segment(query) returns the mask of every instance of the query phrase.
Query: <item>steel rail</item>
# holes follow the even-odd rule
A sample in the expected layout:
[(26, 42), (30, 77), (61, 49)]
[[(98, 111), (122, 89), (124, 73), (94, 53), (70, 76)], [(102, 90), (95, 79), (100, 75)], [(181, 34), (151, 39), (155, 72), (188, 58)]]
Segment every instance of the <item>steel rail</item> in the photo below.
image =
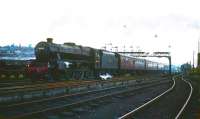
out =
[(165, 95), (174, 89), (175, 85), (176, 85), (175, 78), (175, 77), (180, 76), (178, 75), (176, 76), (175, 76), (171, 79), (173, 79), (173, 85), (171, 87), (161, 94), (157, 96), (151, 100), (138, 107), (131, 111), (127, 113), (120, 117), (117, 118), (119, 119), (127, 119), (132, 115), (141, 110), (145, 107), (154, 102), (161, 98), (161, 97)]
[(183, 78), (182, 76), (182, 80), (187, 83), (190, 87), (190, 92), (188, 97), (186, 101), (179, 112), (175, 118), (175, 119), (179, 119), (185, 109), (187, 105), (190, 100), (193, 93), (193, 88), (190, 82), (183, 79)]

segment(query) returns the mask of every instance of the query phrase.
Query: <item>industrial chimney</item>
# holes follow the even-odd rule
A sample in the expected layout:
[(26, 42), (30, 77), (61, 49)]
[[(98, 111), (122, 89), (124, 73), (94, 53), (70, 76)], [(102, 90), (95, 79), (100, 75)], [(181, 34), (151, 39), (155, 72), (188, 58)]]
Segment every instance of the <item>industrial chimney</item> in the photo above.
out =
[(47, 38), (47, 43), (53, 43), (53, 38)]

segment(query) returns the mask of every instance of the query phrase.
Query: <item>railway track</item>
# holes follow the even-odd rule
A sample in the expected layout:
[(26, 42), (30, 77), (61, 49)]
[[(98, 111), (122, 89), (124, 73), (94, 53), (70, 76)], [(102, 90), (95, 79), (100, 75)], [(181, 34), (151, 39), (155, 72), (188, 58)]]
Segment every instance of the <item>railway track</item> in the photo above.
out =
[(16, 86), (20, 86), (25, 84), (28, 84), (32, 81), (11, 81), (13, 82), (9, 81), (0, 81), (0, 88), (9, 87), (18, 85)]
[(87, 81), (78, 81), (80, 82), (76, 81), (56, 82), (52, 83), (42, 82), (32, 83), (24, 85), (11, 86), (7, 87), (1, 87), (0, 90), (0, 94), (16, 93), (17, 91), (17, 93), (22, 92), (33, 91), (45, 89), (64, 87), (71, 86), (76, 86), (88, 84), (93, 83), (99, 82), (96, 80), (87, 80), (89, 81), (85, 80)]
[[(51, 88), (55, 88), (71, 86), (77, 86), (89, 84), (94, 83), (103, 83), (112, 82), (125, 81), (127, 80), (120, 79), (118, 80), (109, 80), (105, 81), (99, 80), (76, 80), (60, 81), (53, 82), (51, 83), (42, 81), (34, 82), (35, 83), (31, 82), (27, 83), (28, 82), (24, 83), (26, 82), (21, 82), (15, 83), (17, 82), (7, 83), (9, 82), (5, 83), (0, 83), (0, 85), (8, 85), (10, 86), (6, 86), (0, 87), (0, 94), (6, 94), (11, 93), (32, 91), (44, 89)], [(18, 83), (21, 84), (19, 86)], [(14, 85), (15, 84), (17, 85)]]
[(174, 77), (173, 79), (174, 83), (173, 83), (172, 87), (171, 87), (163, 93), (154, 98), (138, 107), (119, 117), (118, 119), (128, 119), (132, 118), (143, 119), (149, 118), (168, 119), (180, 119), (187, 105), (191, 98), (191, 96), (193, 92), (193, 88), (190, 82), (189, 82), (181, 77), (182, 80), (176, 80), (176, 82)]
[[(129, 79), (125, 80), (120, 79), (122, 80), (109, 80), (105, 81), (97, 80), (91, 80), (77, 81), (79, 80), (72, 81), (58, 82), (54, 83), (50, 83), (26, 86), (20, 86), (10, 87), (0, 88), (0, 108), (2, 104), (3, 105), (7, 105), (11, 103), (15, 103), (33, 100), (37, 100), (43, 98), (48, 98), (56, 96), (58, 96), (66, 94), (70, 94), (78, 92), (82, 92), (92, 90), (101, 89), (109, 87), (113, 87), (122, 85), (131, 84), (135, 83), (135, 85), (142, 85), (146, 83), (150, 83), (158, 80), (159, 79), (149, 80), (131, 80)], [(159, 80), (165, 80), (163, 79), (165, 78), (161, 79)]]
[[(0, 93), (1, 95), (5, 94), (14, 93), (25, 92), (41, 90), (53, 88), (65, 87), (70, 86), (77, 86), (89, 84), (96, 83), (103, 83), (112, 82), (127, 81), (123, 79), (125, 78), (117, 78), (113, 80), (81, 80), (74, 80), (60, 81), (52, 82), (38, 81), (34, 82), (30, 81), (25, 81), (9, 82), (0, 82)], [(152, 78), (147, 80), (150, 80), (158, 78), (154, 76), (150, 76), (147, 78), (151, 77)], [(138, 79), (142, 79), (145, 77), (141, 77)]]
[(155, 86), (160, 86), (158, 85), (169, 83), (170, 81), (171, 80), (167, 80), (163, 81), (159, 81), (155, 82), (149, 84), (147, 83), (141, 86), (141, 85), (136, 86), (128, 85), (123, 86), (119, 87), (103, 89), (103, 90), (90, 91), (83, 93), (68, 95), (61, 96), (52, 98), (45, 99), (29, 102), (21, 103), (12, 105), (4, 106), (6, 107), (1, 107), (1, 115), (4, 115), (5, 118), (29, 118), (35, 115), (39, 115), (50, 112), (57, 112), (64, 109), (69, 108), (79, 107), (85, 104), (87, 105), (88, 103), (92, 103), (96, 104), (94, 102), (102, 100), (106, 98), (111, 98), (114, 96), (118, 96), (130, 93), (130, 92), (134, 92)]

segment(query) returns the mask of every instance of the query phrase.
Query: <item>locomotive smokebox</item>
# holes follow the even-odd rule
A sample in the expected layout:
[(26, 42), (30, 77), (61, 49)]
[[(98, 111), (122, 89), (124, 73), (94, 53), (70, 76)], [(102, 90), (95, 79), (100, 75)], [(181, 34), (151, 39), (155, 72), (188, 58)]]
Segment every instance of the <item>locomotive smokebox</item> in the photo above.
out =
[(49, 43), (53, 43), (53, 38), (47, 38), (47, 42)]

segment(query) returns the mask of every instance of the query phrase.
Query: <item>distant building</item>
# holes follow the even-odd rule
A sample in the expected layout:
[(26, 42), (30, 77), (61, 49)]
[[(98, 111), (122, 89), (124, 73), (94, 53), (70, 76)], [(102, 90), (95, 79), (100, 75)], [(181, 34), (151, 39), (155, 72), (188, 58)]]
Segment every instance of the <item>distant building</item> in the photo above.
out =
[(13, 44), (10, 46), (4, 46), (0, 47), (0, 60), (4, 59), (7, 60), (5, 59), (13, 60), (11, 59), (16, 60), (22, 60), (35, 59), (34, 48), (32, 47), (30, 47), (30, 44), (28, 47), (19, 45), (20, 46), (16, 46)]
[(182, 65), (181, 64), (181, 69), (182, 73), (187, 74), (191, 71), (192, 67), (191, 64), (187, 63)]

